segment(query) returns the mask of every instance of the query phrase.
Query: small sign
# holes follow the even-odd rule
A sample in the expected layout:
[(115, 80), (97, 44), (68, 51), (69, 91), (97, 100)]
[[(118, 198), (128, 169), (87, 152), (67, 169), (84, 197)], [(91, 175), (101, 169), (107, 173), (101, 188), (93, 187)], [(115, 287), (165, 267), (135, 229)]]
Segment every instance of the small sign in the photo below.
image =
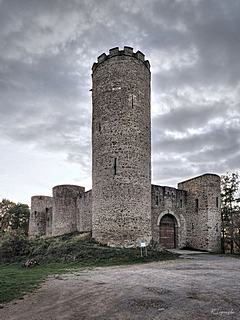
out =
[(146, 243), (141, 241), (140, 243), (140, 247), (146, 247)]
[[(145, 241), (141, 240), (140, 243), (140, 249), (141, 257), (145, 256), (144, 255), (144, 252), (142, 251), (145, 251), (145, 255), (147, 258), (147, 246)], [(146, 249), (143, 249), (144, 248)]]

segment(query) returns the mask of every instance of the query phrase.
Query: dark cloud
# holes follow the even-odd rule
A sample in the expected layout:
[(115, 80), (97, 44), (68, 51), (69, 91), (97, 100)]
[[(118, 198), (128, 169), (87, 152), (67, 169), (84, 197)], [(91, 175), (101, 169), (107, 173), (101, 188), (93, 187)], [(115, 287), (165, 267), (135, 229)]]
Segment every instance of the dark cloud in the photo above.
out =
[(157, 128), (155, 128), (156, 134), (160, 128), (162, 130), (179, 131), (183, 132), (187, 129), (191, 129), (200, 128), (204, 126), (208, 123), (223, 117), (225, 113), (227, 107), (221, 104), (211, 105), (203, 106), (205, 105), (198, 105), (197, 102), (194, 106), (190, 105), (188, 100), (185, 105), (183, 102), (180, 106), (169, 110), (169, 112), (159, 115), (154, 117), (153, 122), (153, 126)]
[(240, 42), (240, 2), (236, 0), (188, 0), (184, 1), (174, 0), (122, 0), (118, 1), (104, 0), (99, 1), (87, 0), (40, 0), (0, 0), (0, 135), (2, 140), (10, 140), (23, 145), (30, 145), (35, 149), (56, 153), (63, 153), (68, 162), (80, 163), (82, 170), (88, 170), (90, 180), (91, 116), (91, 65), (102, 52), (107, 52), (110, 47), (129, 45), (144, 52), (152, 65), (153, 180), (162, 183), (174, 184), (179, 180), (208, 171), (220, 173), (230, 169), (239, 170), (240, 124), (240, 66), (239, 62)]

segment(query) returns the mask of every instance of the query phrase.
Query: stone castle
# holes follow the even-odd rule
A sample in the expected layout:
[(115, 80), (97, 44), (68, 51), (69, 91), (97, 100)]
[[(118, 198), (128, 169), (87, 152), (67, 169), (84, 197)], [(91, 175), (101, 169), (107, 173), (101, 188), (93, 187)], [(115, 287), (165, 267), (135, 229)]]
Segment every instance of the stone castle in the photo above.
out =
[(220, 176), (213, 174), (205, 174), (179, 183), (177, 188), (155, 185), (151, 185), (151, 111), (150, 104), (151, 82), (150, 63), (145, 58), (144, 54), (139, 51), (135, 53), (131, 47), (124, 47), (123, 51), (116, 48), (110, 49), (108, 56), (104, 53), (98, 57), (98, 62), (93, 64), (92, 71), (92, 189), (86, 192), (84, 187), (73, 185), (58, 185), (53, 188), (53, 196), (33, 196), (31, 200), (31, 212), (29, 224), (29, 237), (44, 236), (50, 237), (78, 231), (92, 232), (92, 237), (99, 242), (112, 246), (129, 247), (139, 246), (142, 241), (147, 245), (151, 242), (162, 248), (180, 248), (187, 247), (211, 251), (220, 251), (221, 225), (220, 198)]

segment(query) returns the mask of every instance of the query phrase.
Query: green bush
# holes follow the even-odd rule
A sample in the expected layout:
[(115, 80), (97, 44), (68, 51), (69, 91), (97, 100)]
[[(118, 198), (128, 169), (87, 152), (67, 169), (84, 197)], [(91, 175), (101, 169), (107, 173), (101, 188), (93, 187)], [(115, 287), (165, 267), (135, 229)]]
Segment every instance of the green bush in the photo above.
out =
[(28, 239), (24, 232), (20, 232), (16, 230), (11, 230), (13, 231), (8, 231), (0, 234), (0, 262), (9, 262), (17, 260), (21, 257), (21, 258), (28, 255), (29, 253), (30, 248), (30, 244)]

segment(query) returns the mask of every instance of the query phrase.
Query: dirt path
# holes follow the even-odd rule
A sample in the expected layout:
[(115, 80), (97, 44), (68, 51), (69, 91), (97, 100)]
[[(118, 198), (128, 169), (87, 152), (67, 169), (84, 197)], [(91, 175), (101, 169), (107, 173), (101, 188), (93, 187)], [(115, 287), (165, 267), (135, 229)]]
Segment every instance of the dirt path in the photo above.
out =
[(25, 296), (24, 300), (13, 301), (0, 310), (0, 320), (6, 320), (99, 320), (105, 320), (109, 319), (120, 320), (129, 320), (159, 319), (163, 320), (180, 319), (188, 320), (201, 319), (240, 319), (240, 259), (229, 258), (210, 255), (194, 255), (191, 259), (187, 259), (130, 266), (99, 268), (81, 271), (54, 278), (50, 278), (35, 293)]

